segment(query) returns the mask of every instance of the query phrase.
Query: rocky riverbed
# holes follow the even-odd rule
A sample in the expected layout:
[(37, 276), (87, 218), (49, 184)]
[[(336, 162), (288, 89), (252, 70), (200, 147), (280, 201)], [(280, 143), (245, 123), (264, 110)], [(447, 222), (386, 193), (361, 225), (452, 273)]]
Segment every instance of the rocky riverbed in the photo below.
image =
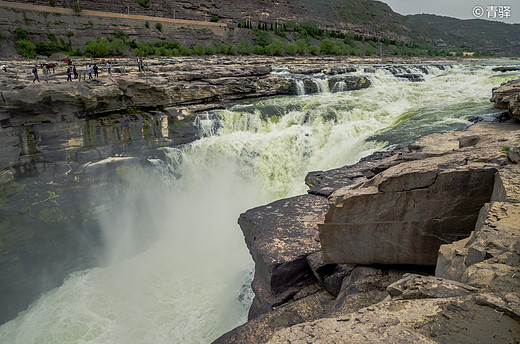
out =
[[(310, 188), (308, 194), (278, 201), (243, 213), (238, 220), (255, 263), (255, 275), (252, 285), (255, 295), (247, 323), (220, 337), (213, 343), (389, 343), (446, 343), (461, 342), (514, 343), (520, 341), (520, 242), (518, 194), (520, 186), (520, 152), (519, 123), (514, 120), (507, 124), (477, 124), (464, 131), (426, 136), (405, 147), (367, 157), (356, 164), (329, 171), (310, 172), (305, 180)], [(499, 108), (507, 108), (514, 115), (519, 92), (514, 81), (493, 90), (493, 99)], [(504, 102), (504, 93), (510, 99)]]

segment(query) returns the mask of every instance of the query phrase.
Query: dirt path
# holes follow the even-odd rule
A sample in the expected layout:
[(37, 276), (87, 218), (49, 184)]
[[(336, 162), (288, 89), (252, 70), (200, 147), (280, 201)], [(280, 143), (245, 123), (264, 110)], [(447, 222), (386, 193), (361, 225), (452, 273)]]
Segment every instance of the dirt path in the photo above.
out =
[(30, 11), (34, 11), (65, 14), (70, 15), (89, 16), (111, 18), (120, 18), (134, 20), (138, 20), (158, 22), (164, 22), (182, 24), (196, 25), (204, 27), (227, 27), (227, 24), (221, 23), (210, 22), (190, 20), (176, 19), (138, 15), (131, 15), (107, 12), (84, 10), (78, 13), (71, 9), (56, 7), (34, 5), (10, 2), (4, 1), (0, 1), (0, 7), (9, 8), (22, 9)]

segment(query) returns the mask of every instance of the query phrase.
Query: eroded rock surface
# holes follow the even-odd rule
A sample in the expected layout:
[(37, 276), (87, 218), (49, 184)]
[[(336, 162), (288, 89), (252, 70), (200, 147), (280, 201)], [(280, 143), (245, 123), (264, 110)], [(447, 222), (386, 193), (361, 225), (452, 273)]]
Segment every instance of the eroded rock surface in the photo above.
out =
[(359, 177), (357, 183), (337, 190), (330, 197), (331, 207), (323, 224), (320, 224), (320, 237), (325, 261), (334, 263), (375, 264), (404, 264), (435, 265), (437, 261), (437, 252), (441, 244), (455, 241), (468, 236), (474, 228), (480, 208), (491, 198), (496, 170), (508, 163), (508, 153), (500, 148), (504, 144), (517, 144), (518, 138), (510, 133), (508, 140), (500, 143), (488, 134), (477, 135), (484, 127), (475, 126), (464, 132), (443, 135), (444, 145), (431, 144), (431, 148), (424, 148), (427, 140), (439, 140), (441, 135), (433, 135), (414, 144), (410, 152), (390, 159), (391, 163), (385, 162), (383, 167), (390, 166), (371, 177)]
[(491, 101), (495, 103), (494, 107), (501, 109), (509, 110), (512, 115), (517, 118), (520, 118), (520, 80), (516, 79), (508, 82), (496, 88), (493, 88)]

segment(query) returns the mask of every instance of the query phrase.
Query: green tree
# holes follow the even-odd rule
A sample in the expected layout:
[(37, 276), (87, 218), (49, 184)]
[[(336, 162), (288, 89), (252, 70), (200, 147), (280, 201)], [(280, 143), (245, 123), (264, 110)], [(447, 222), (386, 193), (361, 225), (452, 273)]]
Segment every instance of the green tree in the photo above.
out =
[(33, 58), (37, 56), (36, 49), (36, 47), (34, 43), (27, 39), (21, 39), (16, 42), (17, 50), (20, 55), (25, 58)]
[(284, 44), (282, 41), (278, 40), (274, 40), (274, 41), (265, 47), (265, 54), (272, 56), (282, 56), (284, 53)]
[(19, 40), (22, 40), (27, 39), (27, 30), (23, 29), (20, 27), (19, 27), (15, 29), (14, 32)]
[(163, 28), (162, 23), (158, 22), (155, 24), (155, 28), (159, 31), (160, 31), (161, 33)]
[(298, 52), (298, 45), (297, 47), (296, 43), (291, 43), (287, 45), (285, 49), (286, 54), (291, 55), (296, 55)]
[(137, 0), (138, 4), (145, 8), (149, 8), (150, 7), (149, 0), (138, 0), (138, 2)]
[(265, 47), (271, 43), (272, 39), (268, 31), (258, 31), (257, 36), (257, 42), (259, 46)]
[(295, 43), (297, 47), (297, 54), (302, 55), (306, 53), (307, 51), (307, 44), (305, 40), (304, 39), (300, 39), (295, 42)]
[(124, 30), (119, 29), (115, 29), (113, 33), (113, 36), (118, 39), (120, 39), (124, 41), (128, 38), (128, 34), (123, 31)]
[(323, 40), (321, 45), (320, 48), (320, 52), (324, 54), (334, 54), (335, 52), (335, 45), (333, 41), (329, 39), (324, 39), (326, 40)]
[(245, 55), (249, 55), (253, 53), (254, 47), (252, 43), (248, 40), (241, 40), (238, 45), (237, 49), (239, 54)]
[(81, 8), (79, 2), (75, 2), (73, 5), (73, 8), (74, 12), (78, 13), (81, 12)]

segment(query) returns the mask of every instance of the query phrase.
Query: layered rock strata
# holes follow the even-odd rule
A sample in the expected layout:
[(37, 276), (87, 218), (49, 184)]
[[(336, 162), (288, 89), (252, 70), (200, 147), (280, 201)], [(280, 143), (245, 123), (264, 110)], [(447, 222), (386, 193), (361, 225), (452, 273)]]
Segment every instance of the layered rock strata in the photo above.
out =
[(495, 107), (500, 109), (509, 110), (512, 115), (517, 118), (520, 118), (520, 79), (516, 79), (508, 82), (496, 88), (493, 88), (491, 101), (495, 103)]
[[(248, 246), (257, 265), (278, 261), (280, 256), (299, 262), (298, 271), (312, 271), (293, 275), (291, 286), (299, 286), (300, 291), (292, 290), (293, 295), (267, 312), (217, 339), (214, 343), (239, 343), (244, 342), (267, 343), (359, 343), (363, 342), (380, 343), (394, 342), (411, 343), (483, 342), (508, 343), (520, 340), (519, 248), (520, 238), (517, 203), (520, 181), (517, 125), (485, 125), (477, 124), (465, 131), (427, 136), (404, 148), (378, 155), (379, 159), (368, 158), (355, 165), (329, 171), (312, 173), (307, 177), (313, 197), (310, 206), (297, 197), (250, 210), (241, 216), (241, 224), (254, 213), (257, 233), (268, 232), (273, 243), (270, 248), (251, 242), (250, 221), (243, 228)], [(422, 217), (437, 212), (436, 220), (442, 221), (446, 216), (456, 234), (431, 243), (436, 249), (422, 246), (417, 236), (406, 239), (417, 244), (399, 246), (402, 233), (385, 232), (387, 245), (360, 247), (362, 243), (351, 244), (346, 236), (330, 240), (321, 233), (333, 215), (346, 221), (364, 216), (367, 224), (364, 231), (377, 230), (380, 223), (371, 219), (392, 214), (388, 207), (401, 216), (415, 217), (418, 227), (428, 232)], [(430, 265), (436, 260), (436, 276), (429, 276), (433, 271), (426, 268), (413, 272), (409, 266), (387, 265), (361, 266), (342, 258), (335, 262), (326, 251), (341, 250), (345, 245), (362, 255), (377, 255), (376, 249), (387, 253), (398, 248), (403, 257), (413, 257), (423, 247), (429, 257), (420, 263)], [(321, 241), (316, 242), (316, 222), (306, 238), (311, 245), (302, 248), (303, 239), (292, 240), (286, 233), (284, 242), (276, 241), (277, 225), (263, 227), (260, 223), (275, 223), (281, 219), (291, 224), (279, 209), (285, 206), (299, 207), (302, 215), (312, 210), (313, 219), (325, 218), (324, 224), (319, 224)], [(377, 196), (371, 198), (377, 207), (366, 201), (369, 211), (355, 211), (357, 202), (343, 203), (350, 198), (371, 196), (391, 192), (393, 197), (412, 197), (414, 206), (393, 207), (393, 202)], [(271, 288), (270, 293), (256, 294), (257, 299), (269, 306), (269, 299), (283, 294), (284, 290)], [(330, 210), (313, 206), (319, 197), (325, 199), (328, 195)], [(304, 226), (293, 223), (285, 229), (301, 233)], [(254, 282), (269, 280), (269, 276), (256, 275)], [(301, 264), (301, 255), (306, 256), (308, 268)], [(463, 231), (469, 237), (454, 242)], [(442, 183), (435, 192), (428, 190), (437, 183)], [(442, 194), (440, 203), (430, 196)], [(343, 176), (345, 181), (339, 183), (336, 176)], [(325, 291), (330, 299), (322, 299)], [(466, 220), (455, 221), (459, 215)], [(408, 228), (405, 222), (400, 228)], [(316, 311), (304, 313), (304, 309)]]
[[(89, 79), (79, 82), (66, 82), (66, 67), (59, 67), (57, 72), (48, 76), (48, 81), (39, 83), (32, 83), (33, 78), (30, 64), (17, 63), (8, 67), (8, 71), (0, 73), (0, 121), (3, 127), (20, 125), (22, 123), (47, 121), (53, 123), (73, 120), (69, 116), (82, 117), (99, 116), (108, 113), (143, 108), (161, 108), (185, 106), (201, 104), (213, 104), (213, 107), (223, 107), (226, 103), (248, 98), (297, 93), (296, 76), (273, 74), (270, 65), (261, 64), (262, 61), (214, 60), (209, 59), (204, 62), (206, 68), (201, 68), (201, 61), (192, 59), (161, 59), (147, 61), (145, 72), (138, 72), (137, 67), (127, 60), (112, 61), (112, 74), (108, 76), (103, 63), (99, 62), (102, 69), (100, 78)], [(341, 91), (354, 90), (369, 87), (371, 82), (365, 77), (342, 74), (324, 80), (332, 91), (336, 84), (341, 84)], [(320, 91), (318, 85), (312, 82), (309, 76), (301, 76), (306, 84), (306, 94)], [(84, 78), (83, 67), (88, 61), (76, 61)]]

